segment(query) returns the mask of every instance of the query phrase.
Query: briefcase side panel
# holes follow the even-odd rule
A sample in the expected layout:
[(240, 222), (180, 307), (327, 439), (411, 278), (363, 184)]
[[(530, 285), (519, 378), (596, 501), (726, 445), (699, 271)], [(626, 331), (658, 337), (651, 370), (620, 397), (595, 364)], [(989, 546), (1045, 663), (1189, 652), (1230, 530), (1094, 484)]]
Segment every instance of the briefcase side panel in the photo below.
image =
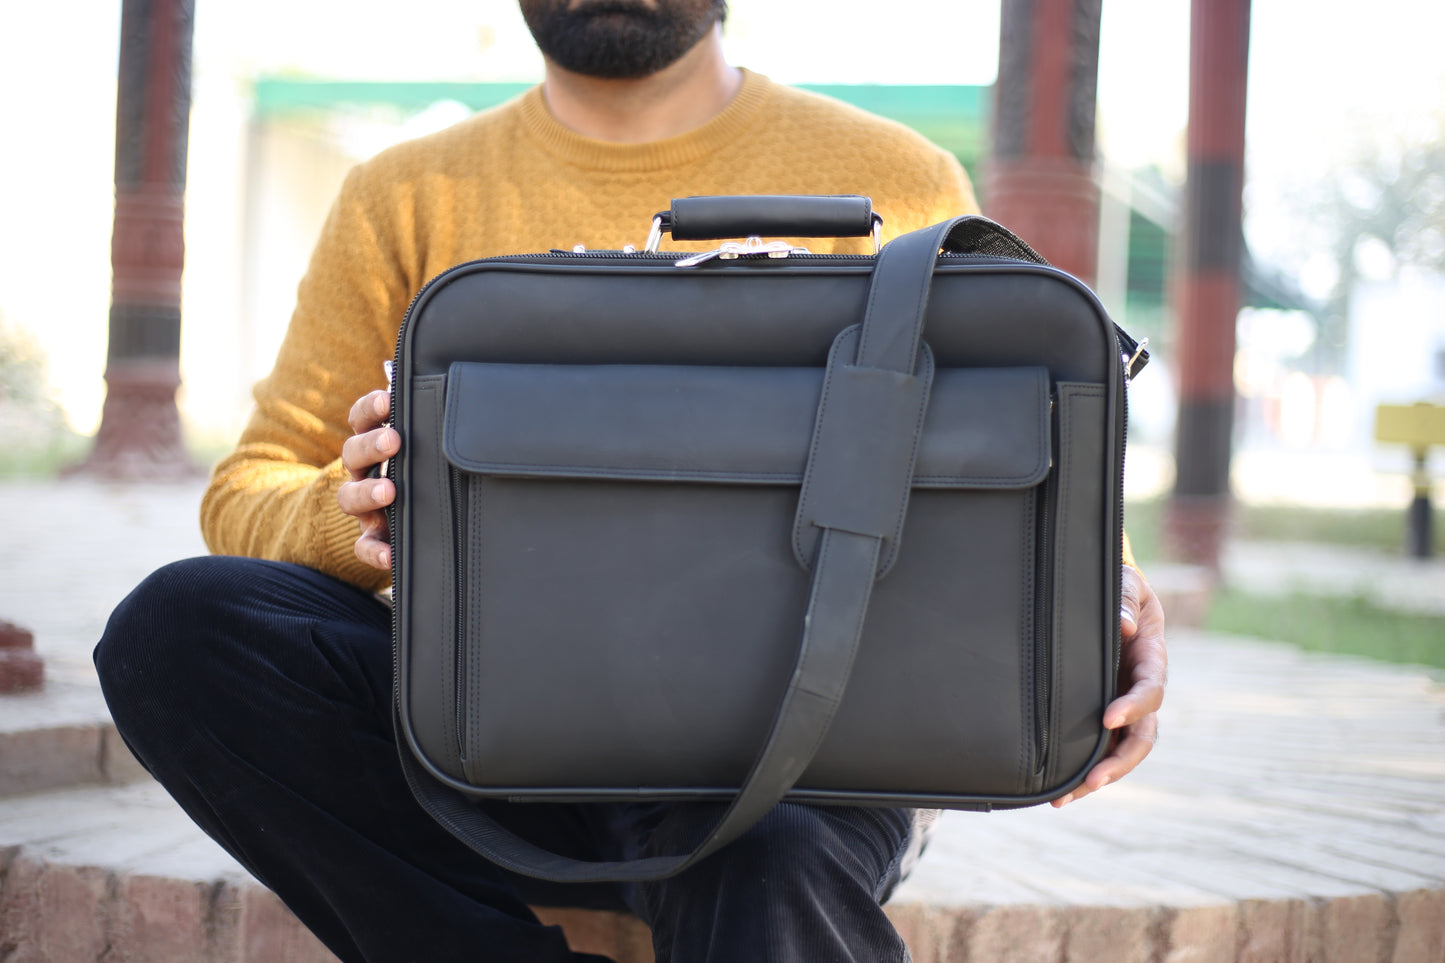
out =
[(397, 650), (398, 689), (403, 722), (426, 760), (454, 777), (462, 776), (454, 701), (447, 696), (449, 686), (453, 688), (457, 633), (457, 533), (452, 524), (451, 470), (441, 452), (445, 375), (416, 378), (403, 404), (397, 406), (404, 453), (397, 458), (402, 470), (396, 480), (401, 510), (397, 511), (400, 580), (395, 587), (398, 637)]
[(1102, 738), (1101, 722), (1104, 708), (1113, 697), (1118, 631), (1119, 560), (1122, 537), (1114, 493), (1115, 460), (1109, 441), (1114, 432), (1108, 406), (1108, 388), (1104, 385), (1065, 383), (1057, 386), (1056, 399), (1059, 433), (1055, 553), (1051, 563), (1053, 570), (1052, 691), (1050, 728), (1053, 740), (1041, 788), (1062, 788), (1082, 775), (1096, 754)]

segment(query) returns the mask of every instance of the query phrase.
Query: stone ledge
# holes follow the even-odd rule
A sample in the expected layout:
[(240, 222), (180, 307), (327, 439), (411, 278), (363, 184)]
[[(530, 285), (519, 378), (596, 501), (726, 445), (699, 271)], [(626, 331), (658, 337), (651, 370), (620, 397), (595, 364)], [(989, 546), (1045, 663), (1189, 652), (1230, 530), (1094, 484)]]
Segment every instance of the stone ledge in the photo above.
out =
[[(1155, 887), (1062, 887), (1069, 866), (1088, 867), (1101, 857), (1040, 826), (1086, 810), (1073, 806), (1059, 815), (1048, 811), (949, 818), (916, 874), (888, 910), (919, 963), (1057, 963), (1307, 963), (1351, 963), (1363, 959), (1400, 963), (1438, 963), (1445, 958), (1445, 884), (1395, 891), (1282, 869), (1269, 877), (1224, 877), (1191, 859), (1194, 885), (1168, 884), (1166, 874)], [(166, 963), (328, 962), (334, 960), (277, 901), (190, 823), (152, 782), (124, 786), (92, 786), (0, 800), (0, 939), (7, 963), (51, 961)], [(609, 955), (619, 963), (651, 963), (647, 929), (632, 917), (576, 910), (541, 909), (542, 920), (563, 927), (575, 949)], [(1422, 871), (1445, 861), (1437, 835), (1425, 832), (1414, 845), (1438, 849), (1415, 864)], [(1228, 889), (1274, 895), (1231, 899), (1217, 894)], [(1112, 828), (1101, 812), (1086, 816), (1108, 836)], [(1339, 875), (1354, 872), (1343, 860), (1333, 867)], [(1381, 883), (1412, 878), (1396, 870)], [(1121, 863), (1113, 877), (1128, 877), (1131, 867)]]
[(335, 959), (268, 891), (248, 879), (199, 880), (127, 874), (101, 867), (48, 863), (11, 851), (0, 890), (0, 926), (7, 963), (86, 963), (90, 961), (150, 963), (335, 963)]
[(0, 696), (0, 797), (99, 783), (124, 783), (147, 777), (144, 770), (129, 752), (113, 725), (97, 685), (52, 680), (43, 691)]
[(0, 797), (99, 783), (126, 783), (149, 777), (144, 769), (132, 756), (114, 727), (108, 722), (8, 733), (0, 731)]
[[(1022, 905), (939, 907), (916, 903), (889, 905), (888, 912), (910, 947), (915, 963), (1056, 963), (1280, 963), (1382, 961), (1389, 963), (1436, 963), (1445, 958), (1445, 889), (1394, 894), (1379, 893), (1333, 899), (1263, 901), (1188, 907), (1141, 907)], [(335, 959), (267, 890), (247, 878), (226, 876), (211, 881), (127, 873), (105, 867), (48, 862), (11, 847), (0, 850), (0, 930), (7, 963), (334, 963)], [(542, 921), (565, 928), (572, 949), (609, 955), (619, 963), (652, 963), (648, 931), (640, 921), (619, 914), (580, 910), (540, 909)]]
[(0, 620), (0, 694), (30, 691), (42, 688), (44, 681), (44, 663), (34, 651), (34, 634), (28, 630), (4, 620)]

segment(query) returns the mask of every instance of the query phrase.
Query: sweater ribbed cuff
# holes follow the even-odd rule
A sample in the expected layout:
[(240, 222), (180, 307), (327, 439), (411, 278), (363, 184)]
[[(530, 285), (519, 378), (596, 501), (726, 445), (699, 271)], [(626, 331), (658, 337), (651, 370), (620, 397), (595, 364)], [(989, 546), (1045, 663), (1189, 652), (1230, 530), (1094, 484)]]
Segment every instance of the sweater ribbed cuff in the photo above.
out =
[(326, 466), (316, 485), (316, 496), (320, 502), (317, 506), (316, 547), (318, 557), (328, 560), (327, 571), (336, 577), (369, 591), (380, 591), (389, 585), (391, 581), (390, 572), (376, 569), (360, 561), (355, 554), (355, 544), (360, 535), (360, 526), (357, 519), (342, 512), (337, 501), (337, 493), (341, 485), (350, 479), (350, 475), (339, 459)]

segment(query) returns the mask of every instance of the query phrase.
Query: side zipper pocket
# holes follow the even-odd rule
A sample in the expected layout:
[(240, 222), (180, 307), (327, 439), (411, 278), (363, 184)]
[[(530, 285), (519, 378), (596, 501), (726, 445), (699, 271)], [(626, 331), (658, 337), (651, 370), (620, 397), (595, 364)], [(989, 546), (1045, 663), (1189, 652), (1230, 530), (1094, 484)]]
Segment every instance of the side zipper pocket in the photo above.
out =
[(467, 593), (466, 548), (468, 515), (467, 506), (468, 493), (466, 476), (456, 468), (448, 466), (450, 487), (452, 534), (451, 550), (455, 563), (451, 576), (452, 592), (452, 623), (454, 711), (452, 715), (455, 728), (458, 759), (464, 768), (467, 760), (465, 717), (467, 683)]
[(1053, 545), (1054, 503), (1056, 492), (1058, 453), (1052, 446), (1057, 446), (1058, 433), (1056, 397), (1052, 393), (1049, 400), (1052, 444), (1050, 454), (1050, 473), (1037, 492), (1035, 547), (1036, 552), (1033, 647), (1033, 759), (1031, 792), (1041, 791), (1045, 779), (1052, 726), (1052, 705), (1055, 631), (1053, 596)]

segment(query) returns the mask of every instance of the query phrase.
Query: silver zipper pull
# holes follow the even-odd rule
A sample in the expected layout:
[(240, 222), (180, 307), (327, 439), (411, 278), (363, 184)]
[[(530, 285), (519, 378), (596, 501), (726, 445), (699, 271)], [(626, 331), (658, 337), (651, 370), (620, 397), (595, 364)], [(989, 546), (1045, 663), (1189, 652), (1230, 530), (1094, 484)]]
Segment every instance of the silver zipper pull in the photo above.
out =
[(713, 259), (723, 257), (726, 248), (726, 244), (724, 247), (688, 257), (677, 261), (674, 266), (678, 268), (689, 268), (697, 266)]
[[(722, 247), (689, 257), (685, 257), (673, 266), (673, 268), (693, 268), (717, 257), (718, 260), (735, 260), (749, 252), (748, 244), (739, 244), (735, 241), (722, 241)], [(750, 237), (749, 242), (762, 243), (762, 239), (755, 237)]]
[(383, 362), (383, 368), (386, 380), (388, 393), (392, 392), (394, 373), (394, 363), (391, 359)]
[(726, 242), (717, 249), (677, 261), (674, 267), (683, 268), (694, 267), (713, 259), (730, 260), (739, 258), (764, 256), (775, 259), (786, 258), (793, 254), (804, 254), (809, 253), (806, 248), (794, 247), (783, 241), (763, 242), (761, 238), (752, 236), (742, 243), (732, 241)]

